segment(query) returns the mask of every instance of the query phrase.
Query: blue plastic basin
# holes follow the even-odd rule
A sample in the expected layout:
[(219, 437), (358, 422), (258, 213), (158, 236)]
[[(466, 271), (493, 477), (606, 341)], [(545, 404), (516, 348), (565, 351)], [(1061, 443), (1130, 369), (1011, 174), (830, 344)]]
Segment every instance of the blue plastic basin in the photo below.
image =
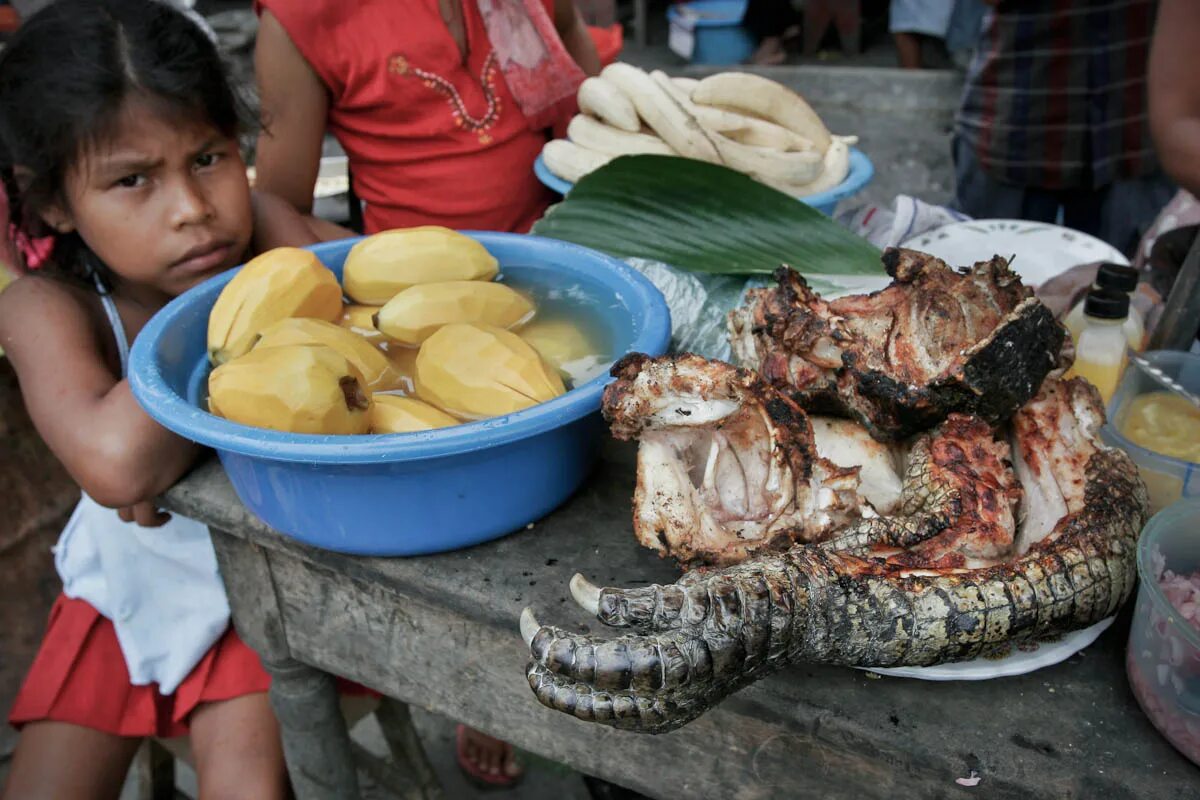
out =
[[(754, 37), (742, 24), (748, 3), (744, 0), (693, 0), (691, 2), (669, 6), (667, 13), (669, 24), (691, 30), (694, 42), (689, 63), (701, 65), (722, 65), (739, 64), (747, 60), (754, 52), (756, 45)], [(680, 8), (685, 8), (698, 16), (686, 17)]]
[[(562, 503), (585, 480), (604, 432), (598, 409), (607, 376), (600, 376), (551, 401), (517, 413), (445, 429), (407, 434), (324, 436), (284, 433), (242, 425), (209, 414), (201, 404), (209, 368), (206, 356), (207, 318), (217, 296), (236, 271), (230, 271), (188, 291), (158, 312), (138, 336), (131, 353), (130, 380), (135, 397), (153, 418), (173, 432), (216, 450), (241, 501), (268, 526), (308, 544), (341, 552), (368, 555), (419, 555), (464, 547), (499, 537), (541, 518)], [(648, 280), (619, 261), (586, 248), (546, 238), (511, 234), (467, 232), (499, 259), (502, 272), (528, 286), (573, 284), (607, 330), (617, 355), (634, 351), (661, 354), (669, 343), (670, 314), (660, 293)], [(356, 238), (311, 247), (340, 280), (343, 260)]]
[[(849, 171), (844, 181), (828, 191), (796, 198), (827, 215), (832, 215), (839, 201), (856, 194), (866, 187), (874, 177), (874, 167), (869, 158), (860, 150), (852, 147), (850, 150)], [(545, 164), (540, 154), (534, 164), (535, 174), (544, 185), (564, 196), (570, 191), (574, 184), (554, 175)]]

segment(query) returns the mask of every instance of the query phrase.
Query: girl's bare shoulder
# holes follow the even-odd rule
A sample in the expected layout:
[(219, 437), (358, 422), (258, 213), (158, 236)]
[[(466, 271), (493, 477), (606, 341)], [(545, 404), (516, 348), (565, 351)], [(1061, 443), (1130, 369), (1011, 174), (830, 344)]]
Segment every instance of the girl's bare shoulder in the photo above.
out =
[(0, 347), (14, 359), (19, 359), (31, 349), (52, 350), (65, 345), (85, 345), (92, 349), (98, 347), (100, 331), (96, 324), (96, 303), (94, 294), (86, 289), (51, 277), (33, 274), (20, 277), (0, 292)]

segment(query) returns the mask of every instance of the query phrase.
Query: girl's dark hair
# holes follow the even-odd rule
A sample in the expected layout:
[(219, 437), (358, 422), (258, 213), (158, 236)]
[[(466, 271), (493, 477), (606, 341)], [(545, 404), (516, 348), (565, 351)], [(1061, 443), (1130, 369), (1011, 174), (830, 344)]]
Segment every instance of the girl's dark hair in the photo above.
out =
[[(27, 19), (0, 54), (0, 175), (8, 192), (13, 221), (32, 236), (49, 235), (40, 215), (50, 204), (66, 205), (64, 178), (83, 153), (113, 134), (124, 100), (137, 96), (165, 111), (208, 122), (224, 134), (234, 138), (249, 120), (244, 101), (231, 87), (216, 47), (196, 21), (158, 0), (58, 0)], [(77, 234), (57, 234), (52, 265), (60, 272), (82, 279), (101, 268)]]

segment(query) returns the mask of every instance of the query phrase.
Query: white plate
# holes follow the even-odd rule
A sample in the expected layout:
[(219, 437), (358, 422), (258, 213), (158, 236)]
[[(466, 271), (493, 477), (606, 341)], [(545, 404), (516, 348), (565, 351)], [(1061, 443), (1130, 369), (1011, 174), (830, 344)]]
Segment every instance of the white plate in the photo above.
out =
[(1087, 628), (1071, 632), (1056, 640), (1028, 643), (1016, 646), (1005, 656), (976, 659), (927, 667), (861, 668), (865, 670), (893, 677), (903, 677), (934, 681), (973, 680), (982, 680), (1020, 675), (1062, 662), (1094, 642), (1097, 637), (1113, 623), (1115, 617), (1109, 617)]
[(1022, 276), (1024, 284), (1035, 287), (1079, 264), (1106, 261), (1128, 265), (1128, 260), (1117, 250), (1108, 244), (1087, 234), (1054, 224), (1004, 219), (979, 219), (952, 223), (908, 239), (900, 246), (932, 254), (954, 267), (969, 266), (997, 255), (1007, 258), (1015, 255), (1011, 267)]

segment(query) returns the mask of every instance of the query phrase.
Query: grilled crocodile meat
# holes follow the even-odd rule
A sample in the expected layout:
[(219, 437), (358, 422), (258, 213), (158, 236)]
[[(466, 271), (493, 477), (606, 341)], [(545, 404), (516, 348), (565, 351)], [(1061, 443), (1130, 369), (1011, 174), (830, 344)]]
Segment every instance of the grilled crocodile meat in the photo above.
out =
[(682, 563), (732, 564), (765, 549), (785, 549), (795, 541), (814, 541), (870, 508), (857, 494), (859, 467), (841, 468), (817, 455), (807, 417), (795, 404), (751, 372), (691, 355), (653, 359), (636, 353), (618, 362), (611, 371), (617, 379), (605, 389), (602, 408), (617, 439), (639, 439), (634, 514), (634, 532), (642, 544)]
[(1022, 493), (1009, 460), (1010, 444), (996, 438), (993, 428), (976, 417), (953, 414), (932, 433), (919, 435), (910, 448), (899, 506), (893, 514), (854, 523), (826, 542), (828, 547), (847, 553), (864, 554), (873, 551), (897, 566), (983, 567), (1012, 554), (1016, 529), (1016, 508)]
[(825, 301), (811, 289), (799, 274), (785, 267), (776, 272), (778, 287), (749, 292), (746, 306), (729, 314), (732, 349), (740, 365), (757, 370), (773, 384), (790, 392), (808, 412), (847, 415), (862, 422), (878, 440), (896, 440), (931, 428), (952, 412), (973, 414), (993, 423), (1005, 420), (1034, 394), (1058, 359), (1065, 331), (1000, 256), (957, 272), (938, 259), (920, 252), (891, 248), (883, 254), (883, 264), (895, 281), (882, 291)]
[(1012, 456), (1023, 490), (1016, 550), (1005, 560), (977, 568), (933, 568), (896, 565), (888, 546), (855, 554), (838, 550), (830, 543), (794, 546), (785, 553), (760, 555), (736, 566), (709, 572), (690, 571), (673, 585), (629, 589), (597, 588), (577, 575), (571, 586), (574, 597), (603, 622), (632, 632), (606, 640), (539, 625), (528, 608), (520, 625), (533, 654), (526, 675), (538, 701), (582, 719), (645, 732), (664, 732), (685, 724), (731, 693), (791, 662), (812, 662), (861, 666), (928, 665), (977, 657), (1009, 642), (1048, 637), (1090, 625), (1115, 613), (1134, 587), (1136, 537), (1147, 516), (1147, 492), (1128, 456), (1103, 446), (1096, 435), (1104, 413), (1097, 392), (1086, 381), (1050, 378), (1034, 399), (1017, 412), (1012, 428)]

